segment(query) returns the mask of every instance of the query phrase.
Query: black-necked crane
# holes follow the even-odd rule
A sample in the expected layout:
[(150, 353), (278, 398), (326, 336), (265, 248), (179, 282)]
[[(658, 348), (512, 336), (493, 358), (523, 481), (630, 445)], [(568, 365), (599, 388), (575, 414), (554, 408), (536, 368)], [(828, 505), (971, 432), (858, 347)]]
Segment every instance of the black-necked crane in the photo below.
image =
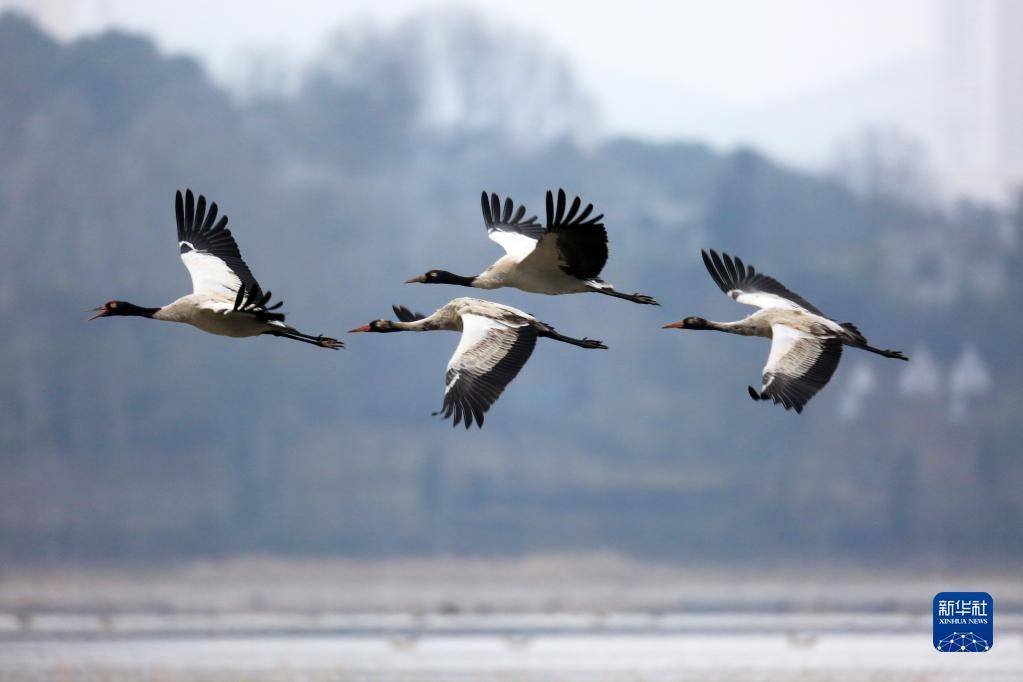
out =
[(441, 414), (444, 419), (453, 416), (453, 427), (463, 421), (467, 430), (475, 422), (482, 428), (484, 415), (522, 368), (532, 353), (538, 337), (548, 338), (588, 349), (606, 349), (604, 343), (586, 338), (578, 339), (562, 335), (549, 325), (518, 309), (480, 299), (464, 297), (453, 300), (428, 316), (412, 312), (402, 306), (392, 306), (398, 321), (377, 319), (350, 332), (385, 332), (446, 330), (462, 332), (461, 339), (446, 368), (444, 397), (441, 410), (433, 415)]
[(229, 220), (225, 214), (218, 219), (218, 204), (210, 203), (208, 210), (205, 197), (200, 195), (196, 201), (190, 189), (183, 196), (179, 190), (176, 194), (175, 207), (180, 256), (191, 276), (193, 293), (184, 296), (163, 307), (149, 308), (122, 301), (110, 301), (91, 311), (99, 313), (91, 318), (122, 316), (133, 316), (188, 324), (208, 333), (232, 337), (249, 337), (261, 335), (272, 335), (333, 349), (343, 347), (343, 343), (330, 337), (308, 335), (284, 323), (285, 315), (277, 310), (283, 302), (268, 306), (272, 293), (263, 291), (244, 261), (230, 230), (226, 226)]
[(769, 400), (800, 413), (807, 402), (828, 383), (840, 360), (843, 346), (858, 348), (890, 358), (909, 360), (901, 351), (878, 349), (870, 345), (853, 323), (837, 323), (800, 296), (789, 290), (774, 278), (757, 272), (739, 258), (732, 258), (727, 253), (720, 256), (712, 250), (702, 252), (704, 263), (711, 276), (724, 293), (737, 302), (758, 307), (759, 311), (737, 322), (714, 322), (698, 317), (691, 317), (663, 326), (667, 328), (713, 330), (742, 335), (766, 337), (772, 340), (769, 356), (763, 371), (761, 391), (749, 385), (748, 392), (753, 400)]
[(627, 294), (616, 291), (613, 286), (598, 277), (608, 258), (608, 239), (602, 215), (591, 216), (594, 207), (590, 204), (580, 211), (581, 199), (576, 197), (566, 211), (566, 193), (559, 188), (556, 205), (551, 190), (546, 195), (546, 225), (541, 225), (535, 216), (525, 219), (526, 209), (522, 204), (517, 207), (509, 197), (502, 203), (497, 194), (482, 193), (481, 202), (484, 220), (489, 238), (503, 247), (507, 253), (483, 272), (474, 276), (461, 276), (442, 270), (431, 270), (420, 276), (410, 279), (405, 283), (451, 284), (486, 289), (509, 287), (532, 293), (552, 295), (593, 292), (624, 299), (637, 303), (658, 305), (652, 297), (639, 293)]

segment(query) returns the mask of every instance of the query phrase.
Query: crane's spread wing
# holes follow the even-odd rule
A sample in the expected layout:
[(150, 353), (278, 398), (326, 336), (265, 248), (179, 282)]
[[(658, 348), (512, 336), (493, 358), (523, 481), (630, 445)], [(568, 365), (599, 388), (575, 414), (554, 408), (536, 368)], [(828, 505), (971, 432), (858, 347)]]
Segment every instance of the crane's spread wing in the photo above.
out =
[(545, 228), (537, 222), (536, 215), (524, 220), (526, 209), (522, 204), (516, 209), (511, 198), (506, 198), (502, 207), (500, 199), (496, 193), (490, 194), (483, 192), (481, 196), (482, 211), (489, 238), (503, 247), (509, 256), (520, 262), (534, 250), (538, 241), (544, 234)]
[(708, 251), (701, 251), (705, 265), (711, 276), (724, 293), (738, 302), (762, 308), (778, 308), (801, 309), (823, 317), (827, 317), (823, 312), (773, 278), (755, 271), (753, 267), (745, 264), (737, 257), (733, 258), (726, 253), (720, 256), (712, 249), (708, 256)]
[(427, 316), (422, 313), (412, 312), (408, 307), (397, 305), (392, 305), (392, 309), (399, 320), (405, 322), (411, 322), (421, 320)]
[(589, 203), (580, 213), (581, 199), (576, 196), (566, 213), (566, 193), (559, 188), (556, 206), (552, 191), (546, 192), (547, 230), (525, 265), (541, 269), (558, 267), (568, 275), (584, 280), (597, 278), (608, 258), (607, 233), (602, 221), (603, 214), (592, 217), (593, 205)]
[(200, 195), (196, 202), (191, 191), (187, 189), (183, 198), (181, 191), (177, 191), (175, 204), (178, 238), (181, 257), (191, 276), (194, 292), (233, 300), (242, 287), (247, 291), (246, 299), (261, 299), (263, 295), (258, 283), (242, 258), (237, 245), (227, 225), (228, 219), (226, 215), (217, 220), (218, 208), (215, 202), (211, 203), (207, 212), (205, 196)]
[[(842, 352), (842, 344), (839, 338), (814, 336), (782, 324), (774, 324), (772, 328), (772, 343), (768, 359), (763, 371), (763, 386), (758, 399), (772, 399), (774, 403), (783, 405), (786, 410), (794, 408), (799, 414), (807, 402), (828, 383), (839, 363)], [(751, 395), (755, 393), (751, 388)]]
[(444, 419), (453, 416), (453, 427), (463, 422), (468, 430), (474, 421), (482, 428), (485, 413), (519, 372), (532, 353), (538, 337), (538, 331), (528, 323), (517, 325), (513, 319), (502, 321), (471, 313), (461, 314), (463, 330), (459, 344), (447, 366), (445, 395), (440, 413)]

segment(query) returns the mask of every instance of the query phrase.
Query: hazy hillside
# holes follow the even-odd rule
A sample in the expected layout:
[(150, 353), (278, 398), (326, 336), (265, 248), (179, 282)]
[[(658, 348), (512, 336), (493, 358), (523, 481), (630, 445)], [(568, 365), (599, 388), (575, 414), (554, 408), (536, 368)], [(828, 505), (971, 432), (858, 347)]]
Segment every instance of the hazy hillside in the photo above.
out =
[[(473, 17), (416, 20), (386, 34), (341, 33), (294, 94), (239, 97), (213, 84), (197, 61), (160, 54), (146, 37), (115, 32), (60, 45), (21, 17), (0, 17), (0, 300), (0, 396), (0, 556), (17, 559), (177, 556), (251, 551), (357, 553), (441, 552), (513, 553), (550, 548), (608, 548), (673, 558), (769, 559), (781, 549), (814, 558), (956, 561), (1016, 557), (1023, 551), (1023, 487), (1019, 291), (1021, 220), (974, 203), (943, 210), (900, 204), (888, 194), (854, 195), (837, 180), (791, 172), (749, 149), (723, 153), (691, 141), (668, 145), (577, 136), (595, 116), (562, 62), (527, 45), (503, 44), (505, 60), (488, 56), (499, 37)], [(458, 338), (445, 334), (351, 337), (348, 350), (333, 354), (275, 339), (234, 341), (144, 320), (85, 321), (84, 309), (114, 298), (158, 306), (187, 292), (189, 281), (175, 251), (173, 191), (188, 186), (219, 202), (258, 280), (285, 300), (290, 320), (303, 330), (335, 334), (389, 313), (392, 302), (428, 312), (466, 290), (400, 284), (434, 266), (469, 275), (498, 257), (478, 215), (481, 189), (507, 194), (541, 214), (545, 189), (562, 185), (605, 213), (613, 248), (604, 276), (623, 290), (655, 294), (663, 309), (594, 296), (540, 297), (499, 290), (492, 298), (527, 309), (569, 334), (602, 338), (611, 349), (597, 354), (544, 343), (478, 431), (454, 430), (429, 415), (441, 404), (443, 368)], [(732, 320), (750, 311), (723, 298), (703, 269), (698, 249), (709, 246), (740, 254), (841, 320), (853, 320), (879, 346), (905, 349), (915, 360), (908, 365), (849, 351), (833, 383), (800, 416), (750, 401), (744, 387), (757, 382), (768, 346), (756, 340), (664, 331), (659, 326), (688, 314)], [(461, 48), (436, 57), (429, 35), (442, 35)], [(533, 80), (507, 67), (527, 62)]]

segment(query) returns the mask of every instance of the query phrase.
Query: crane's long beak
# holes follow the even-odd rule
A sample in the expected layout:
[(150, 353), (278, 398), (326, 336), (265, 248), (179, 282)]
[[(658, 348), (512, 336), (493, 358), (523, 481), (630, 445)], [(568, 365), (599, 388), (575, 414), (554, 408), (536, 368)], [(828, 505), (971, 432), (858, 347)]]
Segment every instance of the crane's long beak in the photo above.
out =
[(685, 329), (685, 324), (684, 320), (679, 320), (679, 321), (667, 324), (662, 327), (662, 329), (669, 329), (673, 328), (678, 329)]
[(108, 313), (105, 307), (101, 306), (102, 307), (91, 308), (93, 309), (87, 309), (86, 312), (97, 312), (99, 313), (87, 319), (86, 321), (91, 321), (104, 316)]
[(404, 282), (405, 284), (416, 283), (424, 283), (425, 281), (424, 277), (422, 276), (418, 276), (413, 278), (409, 279)]
[(370, 332), (370, 325), (367, 324), (350, 330), (348, 333), (366, 332)]

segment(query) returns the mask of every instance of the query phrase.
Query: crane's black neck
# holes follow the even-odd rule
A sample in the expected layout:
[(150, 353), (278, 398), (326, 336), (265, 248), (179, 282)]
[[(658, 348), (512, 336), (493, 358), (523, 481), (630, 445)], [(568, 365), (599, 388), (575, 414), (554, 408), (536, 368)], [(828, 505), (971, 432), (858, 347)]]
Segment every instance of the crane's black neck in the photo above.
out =
[(446, 271), (438, 271), (435, 277), (428, 278), (427, 283), (439, 283), (456, 285), (460, 286), (473, 287), (477, 276), (462, 276)]
[(108, 306), (107, 316), (134, 316), (151, 318), (162, 308), (152, 308), (142, 307), (128, 302), (118, 301), (115, 306)]

